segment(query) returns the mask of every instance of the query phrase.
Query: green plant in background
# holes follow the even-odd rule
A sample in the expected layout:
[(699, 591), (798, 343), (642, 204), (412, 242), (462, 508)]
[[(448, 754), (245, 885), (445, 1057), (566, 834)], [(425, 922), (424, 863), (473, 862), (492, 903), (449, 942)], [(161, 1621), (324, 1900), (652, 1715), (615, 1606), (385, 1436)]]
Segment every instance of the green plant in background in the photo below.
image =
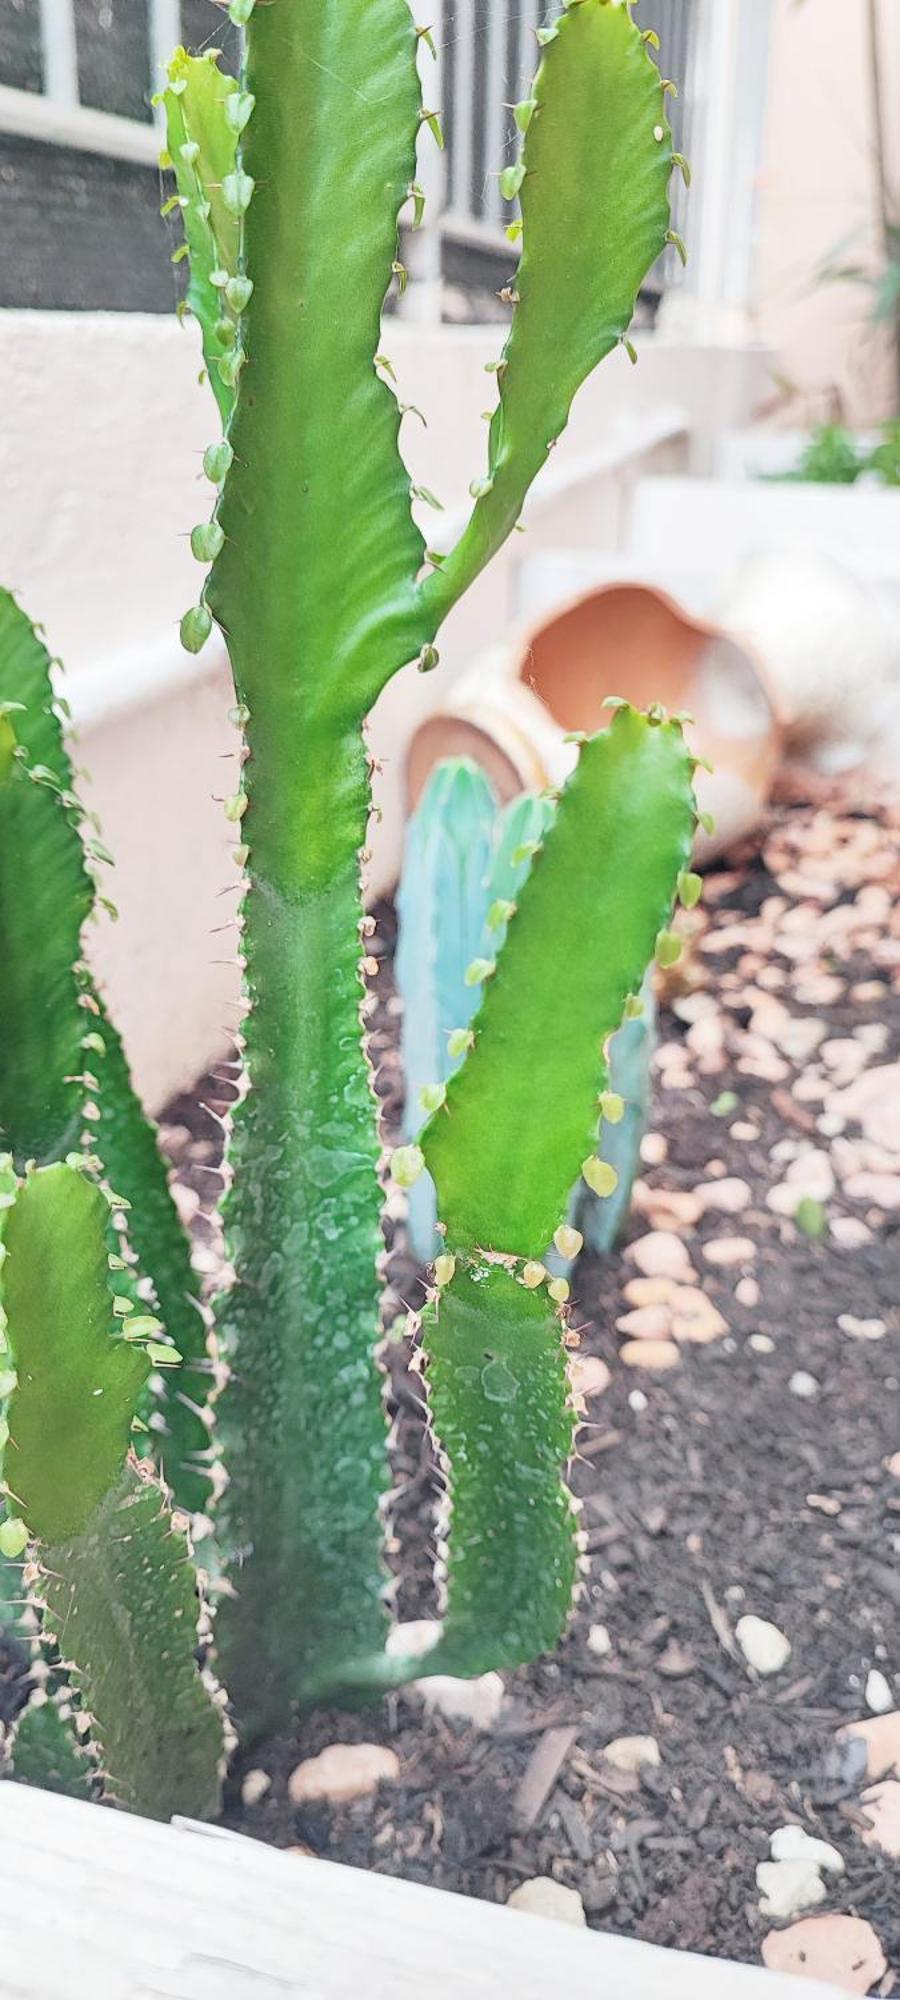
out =
[[(213, 519), (193, 530), (192, 552), (211, 573), (181, 631), (194, 651), (219, 621), (234, 670), (243, 772), (227, 808), (246, 889), (240, 931), (247, 1004), (223, 1213), (232, 1281), (215, 1308), (230, 1373), (216, 1416), (229, 1481), (215, 1521), (230, 1580), (215, 1622), (218, 1661), (244, 1735), (287, 1723), (294, 1702), (397, 1682), (423, 1665), (387, 1657), (383, 1510), (390, 1474), (378, 1355), (379, 1138), (364, 1039), (366, 933), (359, 878), (371, 802), (364, 719), (387, 680), (405, 666), (434, 667), (439, 625), (517, 523), (529, 486), (565, 426), (577, 386), (627, 334), (639, 286), (666, 243), (672, 150), (661, 77), (625, 4), (571, 0), (547, 30), (532, 94), (516, 112), (524, 150), (503, 191), (521, 200), (523, 247), (485, 469), (462, 540), (447, 554), (425, 551), (398, 442), (402, 417), (380, 349), (382, 304), (397, 267), (398, 216), (412, 200), (419, 123), (418, 36), (405, 0), (231, 0), (247, 36), (240, 84), (220, 76), (215, 59), (175, 56), (167, 98), (168, 146), (191, 265), (189, 294), (226, 433), (203, 460), (217, 493)], [(3, 1276), (11, 1353), (5, 1554), (41, 1566), (46, 1625), (63, 1639), (114, 1795), (162, 1813), (192, 1790), (197, 1811), (213, 1800), (219, 1724), (206, 1690), (166, 1632), (196, 1639), (192, 1574), (170, 1528), (153, 1458), (188, 1511), (205, 1496), (207, 1342), (155, 1145), (130, 1089), (123, 1056), (83, 965), (81, 932), (91, 913), (90, 849), (47, 689), (47, 655), (10, 599), (0, 631), (0, 914), (6, 963), (0, 1125), (15, 1162)], [(541, 1255), (553, 1237), (564, 1257), (576, 1246), (564, 1213), (579, 1167), (596, 1193), (610, 1193), (616, 1177), (595, 1152), (607, 1085), (605, 1045), (637, 998), (654, 947), (670, 958), (669, 913), (694, 832), (693, 765), (676, 722), (623, 710), (582, 754), (535, 854), (457, 1075), (433, 1086), (434, 1118), (422, 1142), (394, 1154), (394, 1180), (410, 1185), (427, 1157), (445, 1233), (425, 1339), (431, 1407), (451, 1495), (446, 1624), (426, 1671), (514, 1665), (558, 1639), (578, 1568), (575, 1519), (562, 1476), (573, 1438), (565, 1364), (564, 1279), (548, 1279)], [(64, 1491), (54, 1491), (42, 1442), (72, 1424)], [(143, 1469), (126, 1454), (134, 1414), (149, 1424)], [(92, 1178), (129, 1204), (121, 1233)], [(54, 1273), (54, 1310), (43, 1311), (41, 1271)], [(29, 856), (24, 890), (2, 859)], [(170, 1362), (167, 1395), (146, 1378)], [(172, 1720), (150, 1707), (155, 1687)]]
[[(464, 758), (435, 766), (407, 828), (398, 904), (397, 982), (404, 1003), (402, 1049), (406, 1092), (404, 1124), (407, 1139), (415, 1139), (429, 1116), (429, 1104), (465, 1059), (469, 1027), (483, 997), (484, 974), (500, 952), (535, 850), (555, 819), (550, 797), (524, 794), (502, 809), (484, 772)], [(646, 1120), (655, 1017), (652, 981), (645, 982), (642, 1013), (624, 1022), (613, 1038), (609, 1056), (610, 1084), (598, 1155), (616, 1174), (615, 1190), (603, 1200), (580, 1179), (569, 1207), (569, 1222), (596, 1252), (610, 1251), (626, 1218)], [(421, 1263), (431, 1262), (441, 1249), (434, 1187), (426, 1172), (410, 1191), (408, 1229), (411, 1247)], [(556, 1276), (567, 1276), (573, 1260), (549, 1249), (548, 1265)]]
[(874, 445), (840, 425), (823, 425), (814, 430), (797, 463), (789, 472), (766, 476), (778, 483), (808, 482), (829, 484), (850, 485), (865, 477), (875, 483), (891, 487), (900, 485), (900, 423), (893, 422), (882, 426), (877, 433), (878, 442)]

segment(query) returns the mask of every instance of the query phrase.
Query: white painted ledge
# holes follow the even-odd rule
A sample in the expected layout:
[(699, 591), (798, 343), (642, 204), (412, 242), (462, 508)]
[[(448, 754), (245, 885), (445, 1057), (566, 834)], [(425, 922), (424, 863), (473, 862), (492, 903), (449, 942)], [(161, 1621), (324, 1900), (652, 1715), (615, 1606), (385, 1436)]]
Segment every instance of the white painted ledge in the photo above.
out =
[(320, 1861), (276, 1853), (254, 1842), (210, 1830), (164, 1827), (3, 1783), (0, 1787), (0, 1850), (3, 1856), (3, 1894), (0, 1903), (0, 2000), (267, 2000), (526, 2000), (728, 2000), (837, 2000), (837, 1989), (729, 1963), (670, 1952)]

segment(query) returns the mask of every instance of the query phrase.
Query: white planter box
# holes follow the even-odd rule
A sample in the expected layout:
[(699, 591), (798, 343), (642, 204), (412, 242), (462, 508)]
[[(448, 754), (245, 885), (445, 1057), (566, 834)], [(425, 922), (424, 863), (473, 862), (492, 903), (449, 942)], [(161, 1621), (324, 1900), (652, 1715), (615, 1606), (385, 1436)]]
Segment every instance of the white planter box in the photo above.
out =
[(209, 1829), (170, 1828), (4, 1783), (0, 1787), (0, 1848), (3, 1854), (3, 1895), (0, 1901), (0, 2000), (199, 2000), (397, 2000), (674, 2000), (837, 2000), (837, 1989), (719, 1960), (675, 1953), (313, 1859), (276, 1853), (260, 1844)]

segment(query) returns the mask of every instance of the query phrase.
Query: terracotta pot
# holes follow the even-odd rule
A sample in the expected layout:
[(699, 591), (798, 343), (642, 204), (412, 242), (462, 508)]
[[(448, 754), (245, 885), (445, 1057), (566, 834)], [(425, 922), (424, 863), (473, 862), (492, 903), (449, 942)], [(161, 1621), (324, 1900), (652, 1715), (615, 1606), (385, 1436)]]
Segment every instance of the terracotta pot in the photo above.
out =
[(716, 626), (688, 617), (666, 594), (642, 585), (616, 583), (584, 594), (506, 646), (486, 652), (453, 686), (441, 710), (422, 725), (411, 745), (408, 762), (409, 801), (414, 805), (434, 764), (447, 756), (468, 755), (483, 766), (503, 800), (523, 790), (560, 785), (573, 766), (578, 752), (565, 738), (570, 731), (594, 732), (610, 721), (605, 698), (617, 694), (644, 708), (657, 701), (671, 712), (686, 710), (695, 718), (688, 735), (696, 753), (714, 765), (714, 774), (698, 771), (699, 804), (715, 816), (716, 834), (698, 836), (698, 859), (707, 861), (753, 829), (765, 804), (781, 756), (782, 730), (764, 672), (752, 648)]

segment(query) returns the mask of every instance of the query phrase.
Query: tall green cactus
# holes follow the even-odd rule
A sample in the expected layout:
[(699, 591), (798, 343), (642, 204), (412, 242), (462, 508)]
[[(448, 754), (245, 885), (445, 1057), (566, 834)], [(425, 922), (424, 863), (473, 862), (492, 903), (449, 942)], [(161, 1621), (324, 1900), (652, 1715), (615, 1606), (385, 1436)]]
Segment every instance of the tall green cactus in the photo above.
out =
[(194, 1663), (197, 1621), (195, 1584), (184, 1536), (173, 1527), (163, 1490), (153, 1472), (129, 1455), (131, 1427), (140, 1393), (155, 1358), (152, 1341), (113, 1333), (115, 1300), (111, 1291), (106, 1240), (108, 1200), (78, 1167), (62, 1164), (28, 1172), (4, 1217), (3, 1295), (8, 1343), (17, 1378), (7, 1412), (6, 1482), (16, 1512), (6, 1522), (6, 1540), (19, 1525), (40, 1566), (39, 1594), (44, 1614), (89, 1713), (109, 1796), (145, 1812), (167, 1818), (174, 1810), (203, 1815), (216, 1807), (222, 1726)]
[[(221, 193), (242, 224), (237, 273), (246, 299), (224, 369), (238, 391), (223, 461), (228, 466), (213, 523), (194, 532), (194, 552), (214, 563), (200, 606), (185, 619), (185, 642), (199, 645), (214, 614), (227, 640), (245, 734), (242, 790), (231, 803), (248, 887), (243, 911), (246, 1095), (235, 1111), (225, 1229), (236, 1282), (219, 1309), (219, 1329), (234, 1372), (219, 1411), (230, 1481), (223, 1505), (224, 1533), (236, 1555), (235, 1592), (219, 1614), (220, 1647), (238, 1712), (254, 1727), (283, 1718), (292, 1699), (378, 1662), (386, 1624), (379, 1510), (389, 1479), (375, 1352), (379, 1227), (378, 1146), (361, 1027), (359, 851), (365, 847), (370, 798), (362, 721), (388, 679), (412, 660), (430, 666), (441, 620), (516, 524), (528, 487), (562, 430), (578, 384), (627, 332), (639, 286), (666, 243), (672, 147), (660, 78), (628, 8), (611, 0), (571, 0), (549, 31), (531, 97), (519, 113), (525, 148), (508, 193), (520, 193), (525, 236), (513, 326), (498, 375), (499, 401), (471, 522), (456, 550), (429, 560), (410, 511), (410, 482), (398, 448), (401, 414), (379, 367), (381, 309), (397, 260), (398, 217), (412, 189), (420, 109), (415, 30), (406, 0), (273, 0), (266, 6), (238, 0), (247, 27), (239, 152)], [(208, 117), (179, 61), (169, 128)]]

